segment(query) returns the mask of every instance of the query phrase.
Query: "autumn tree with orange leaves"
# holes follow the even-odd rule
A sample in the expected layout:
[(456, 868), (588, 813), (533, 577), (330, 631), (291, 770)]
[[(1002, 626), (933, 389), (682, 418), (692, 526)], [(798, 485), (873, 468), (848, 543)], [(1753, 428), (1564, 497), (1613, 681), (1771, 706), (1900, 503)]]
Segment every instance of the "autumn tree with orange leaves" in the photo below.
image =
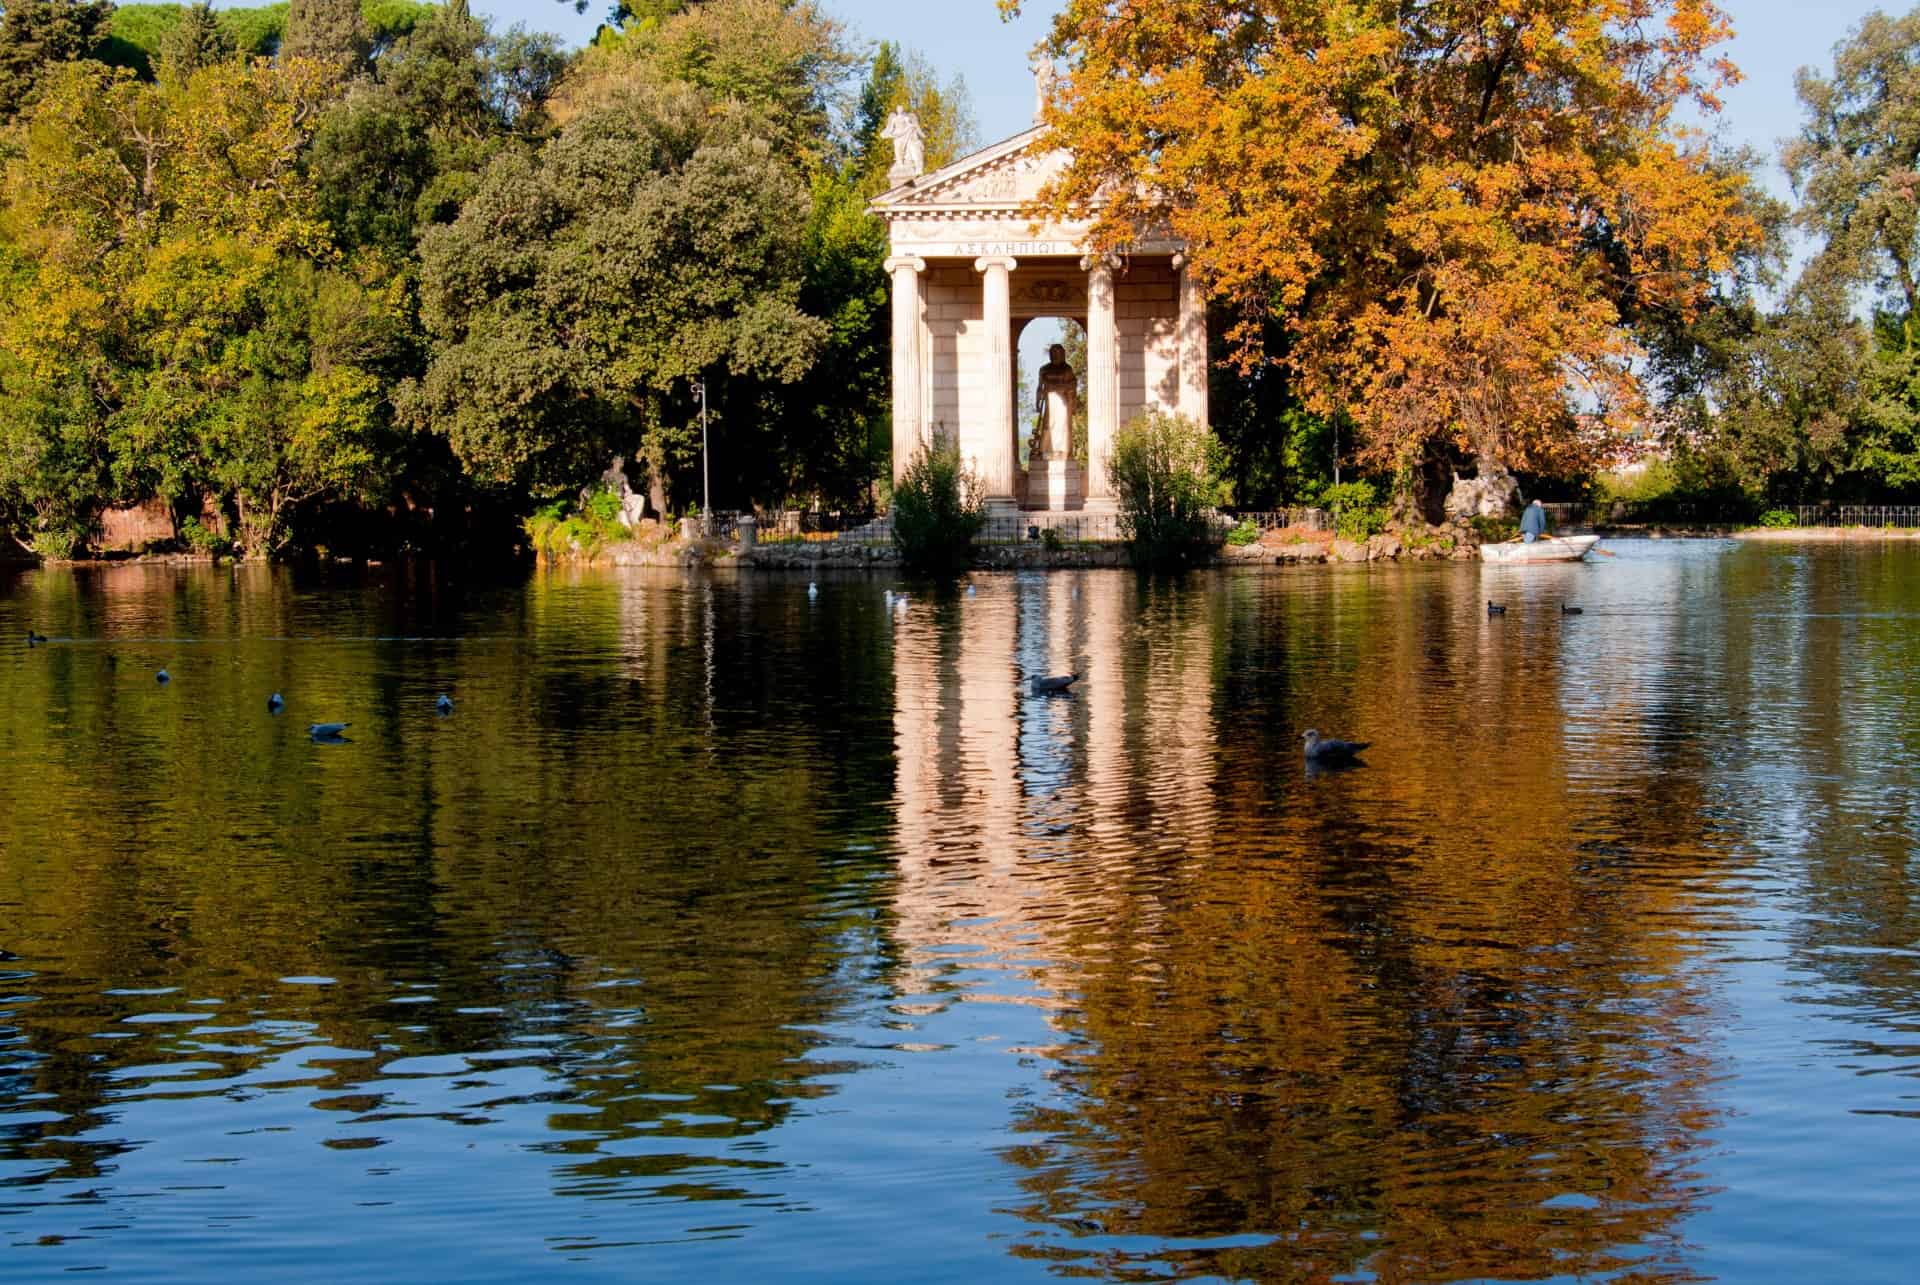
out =
[[(1226, 337), (1242, 370), (1280, 362), (1310, 409), (1357, 425), (1361, 463), (1408, 479), (1468, 462), (1485, 471), (1571, 472), (1601, 461), (1648, 413), (1635, 325), (1689, 316), (1760, 229), (1744, 210), (1745, 175), (1712, 165), (1706, 140), (1679, 122), (1688, 103), (1709, 114), (1738, 72), (1714, 50), (1731, 32), (1724, 12), (1706, 0), (1064, 0), (1047, 44), (1069, 66), (1046, 116), (1074, 163), (1050, 194), (1057, 211), (1095, 217), (1095, 242), (1122, 255), (1143, 231), (1168, 228), (1189, 244), (1192, 265), (1235, 324)], [(1019, 12), (1021, 0), (997, 0), (1004, 15)], [(1284, 352), (1262, 342), (1278, 325)]]

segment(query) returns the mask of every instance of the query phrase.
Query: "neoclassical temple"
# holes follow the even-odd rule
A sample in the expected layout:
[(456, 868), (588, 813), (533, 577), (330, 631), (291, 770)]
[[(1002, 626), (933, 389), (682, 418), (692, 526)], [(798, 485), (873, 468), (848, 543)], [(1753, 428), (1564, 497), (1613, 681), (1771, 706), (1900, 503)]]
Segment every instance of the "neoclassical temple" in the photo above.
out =
[[(989, 506), (997, 510), (1111, 510), (1114, 502), (1105, 467), (1116, 429), (1143, 410), (1160, 409), (1208, 423), (1206, 319), (1202, 293), (1183, 267), (1183, 244), (1168, 240), (1137, 242), (1127, 260), (1113, 263), (1087, 254), (1087, 223), (1060, 222), (1040, 213), (1034, 199), (1068, 159), (1040, 125), (931, 173), (923, 173), (918, 124), (901, 110), (887, 124), (895, 149), (894, 186), (871, 205), (889, 226), (892, 289), (893, 465), (896, 482), (919, 446), (937, 433), (953, 439), (984, 483)], [(1024, 471), (1019, 450), (1037, 408), (1016, 405), (1018, 343), (1025, 326), (1042, 317), (1068, 317), (1083, 326), (1087, 341), (1086, 404), (1089, 458), (1084, 465), (1067, 456), (1070, 432), (1054, 431), (1051, 456), (1038, 452)], [(1044, 394), (1058, 416), (1062, 402)]]

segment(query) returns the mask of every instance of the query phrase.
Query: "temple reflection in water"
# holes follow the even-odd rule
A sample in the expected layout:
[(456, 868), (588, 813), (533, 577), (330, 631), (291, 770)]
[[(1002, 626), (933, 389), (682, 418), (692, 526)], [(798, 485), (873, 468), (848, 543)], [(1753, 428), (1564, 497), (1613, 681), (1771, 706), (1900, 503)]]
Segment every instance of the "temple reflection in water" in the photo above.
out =
[[(919, 604), (899, 617), (893, 651), (899, 862), (892, 929), (908, 967), (901, 989), (935, 993), (964, 960), (963, 1000), (1037, 1004), (1051, 1012), (1054, 1097), (1016, 1108), (1027, 1141), (1006, 1153), (1029, 1197), (1016, 1211), (1035, 1225), (1014, 1251), (1142, 1278), (1170, 1270), (1308, 1280), (1363, 1270), (1388, 1280), (1623, 1271), (1679, 1275), (1677, 1225), (1701, 1194), (1693, 1168), (1712, 1070), (1711, 1011), (1673, 930), (1690, 905), (1684, 881), (1628, 882), (1609, 861), (1630, 797), (1604, 783), (1571, 784), (1567, 738), (1611, 737), (1631, 751), (1661, 714), (1657, 692), (1626, 692), (1596, 714), (1590, 685), (1556, 636), (1490, 629), (1439, 581), (1381, 587), (1346, 577), (1310, 593), (1251, 592), (1243, 580), (1177, 592), (1124, 575), (997, 579), (982, 596)], [(1361, 771), (1322, 778), (1304, 772), (1295, 739), (1308, 718), (1359, 728), (1426, 726), (1428, 734), (1378, 746)], [(1697, 854), (1698, 797), (1668, 797), (1632, 819), (1668, 855)], [(1071, 698), (1028, 695), (1029, 674), (1082, 672)], [(1483, 736), (1487, 709), (1525, 712)]]

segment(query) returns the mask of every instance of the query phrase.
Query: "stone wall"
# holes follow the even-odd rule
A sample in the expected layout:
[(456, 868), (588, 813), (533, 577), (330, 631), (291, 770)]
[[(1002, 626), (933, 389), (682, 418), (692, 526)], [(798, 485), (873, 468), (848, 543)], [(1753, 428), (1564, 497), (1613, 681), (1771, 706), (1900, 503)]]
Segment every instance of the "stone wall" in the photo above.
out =
[(1115, 308), (1119, 347), (1118, 427), (1123, 427), (1145, 409), (1156, 407), (1171, 413), (1179, 405), (1179, 378), (1177, 273), (1166, 263), (1137, 264), (1115, 279)]
[(952, 435), (964, 424), (980, 425), (988, 412), (984, 388), (977, 374), (987, 362), (980, 277), (968, 265), (930, 267), (922, 278), (925, 338), (928, 342), (929, 390), (926, 423)]
[(102, 552), (140, 552), (150, 545), (171, 542), (177, 535), (169, 506), (164, 501), (150, 500), (136, 506), (107, 509), (101, 513), (98, 547)]

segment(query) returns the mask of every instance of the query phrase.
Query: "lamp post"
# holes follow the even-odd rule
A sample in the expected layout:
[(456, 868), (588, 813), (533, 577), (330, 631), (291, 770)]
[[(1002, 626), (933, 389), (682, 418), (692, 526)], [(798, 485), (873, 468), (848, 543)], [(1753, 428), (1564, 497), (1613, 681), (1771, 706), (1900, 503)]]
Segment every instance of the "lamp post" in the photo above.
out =
[(704, 379), (696, 381), (701, 405), (702, 455), (702, 479), (703, 483), (702, 506), (702, 532), (710, 532), (712, 528), (708, 457), (707, 389)]

